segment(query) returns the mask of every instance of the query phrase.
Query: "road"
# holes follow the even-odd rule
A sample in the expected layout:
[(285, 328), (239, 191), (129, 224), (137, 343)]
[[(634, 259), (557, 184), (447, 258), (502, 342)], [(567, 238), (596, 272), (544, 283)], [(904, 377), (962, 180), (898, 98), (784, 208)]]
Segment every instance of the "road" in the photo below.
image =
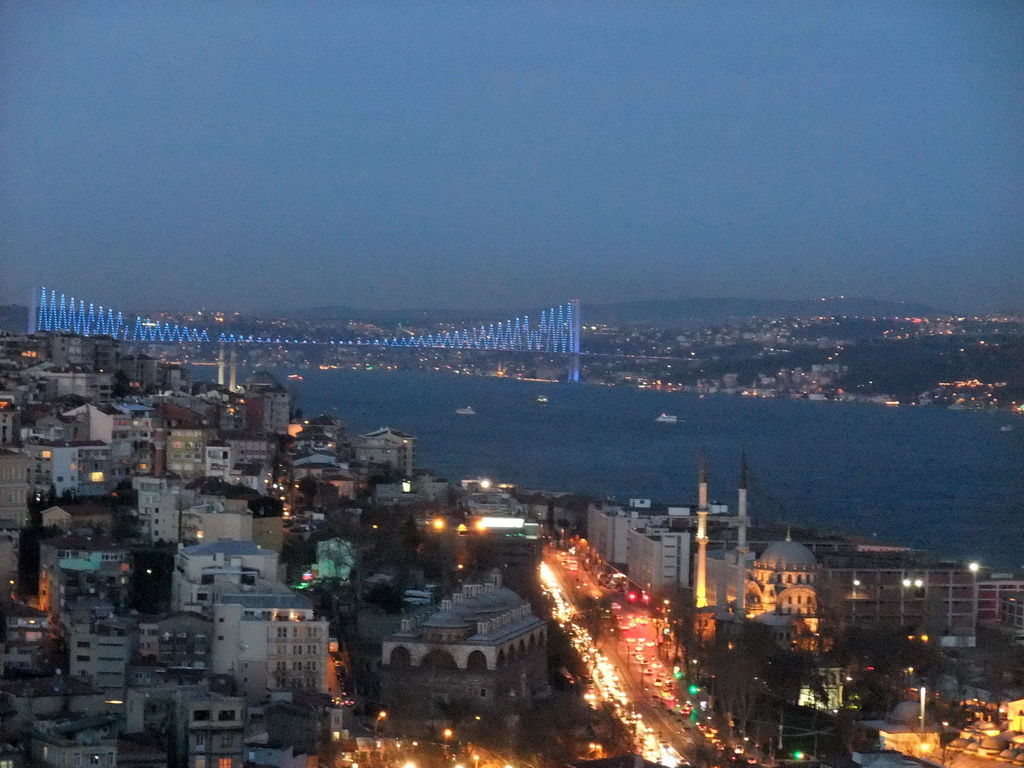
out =
[[(625, 700), (624, 710), (639, 718), (623, 717), (640, 734), (647, 734), (642, 740), (645, 756), (663, 764), (682, 763), (694, 750), (696, 730), (679, 710), (686, 702), (686, 695), (680, 700), (679, 684), (673, 677), (671, 663), (659, 658), (655, 622), (644, 607), (626, 604), (618, 607), (614, 612), (620, 629), (617, 637), (609, 635), (595, 648), (613, 668)], [(568, 602), (577, 607), (581, 594), (600, 600), (608, 594), (584, 568), (577, 569), (570, 558), (551, 548), (545, 551), (544, 561)]]

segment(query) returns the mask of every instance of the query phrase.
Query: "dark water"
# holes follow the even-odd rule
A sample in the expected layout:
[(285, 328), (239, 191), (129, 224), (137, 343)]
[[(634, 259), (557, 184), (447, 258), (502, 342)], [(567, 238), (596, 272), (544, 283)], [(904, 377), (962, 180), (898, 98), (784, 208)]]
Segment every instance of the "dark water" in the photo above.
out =
[[(705, 444), (709, 450), (712, 498), (734, 504), (740, 449), (746, 449), (753, 476), (751, 492), (754, 516), (835, 527), (850, 532), (1007, 568), (1024, 564), (1024, 419), (992, 413), (725, 397), (706, 397), (584, 385), (548, 384), (440, 374), (376, 371), (313, 371), (303, 371), (304, 382), (289, 381), (307, 414), (332, 413), (347, 421), (351, 433), (388, 425), (417, 435), (419, 464), (452, 479), (483, 475), (535, 489), (570, 490), (623, 498), (642, 497), (685, 503), (694, 500), (699, 449)], [(655, 424), (654, 419), (661, 411), (679, 416), (679, 425)], [(476, 416), (458, 416), (454, 409), (471, 405)], [(551, 399), (546, 406), (534, 401), (541, 392)]]

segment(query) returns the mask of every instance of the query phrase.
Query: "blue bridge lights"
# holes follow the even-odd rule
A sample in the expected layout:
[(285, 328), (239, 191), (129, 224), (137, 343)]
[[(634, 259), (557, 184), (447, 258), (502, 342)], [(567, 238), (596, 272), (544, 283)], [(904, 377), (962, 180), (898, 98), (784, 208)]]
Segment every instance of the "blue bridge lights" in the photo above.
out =
[[(517, 351), (579, 356), (580, 350), (580, 307), (578, 299), (543, 310), (533, 323), (528, 315), (461, 329), (451, 329), (417, 335), (329, 340), (318, 343), (333, 345), (452, 350)], [(310, 339), (283, 338), (277, 335), (221, 333), (213, 336), (207, 329), (158, 321), (137, 316), (131, 321), (120, 311), (82, 300), (44, 287), (33, 298), (37, 306), (30, 315), (30, 332), (61, 332), (92, 336), (108, 336), (127, 342), (154, 343), (205, 343), (314, 345), (319, 341)]]

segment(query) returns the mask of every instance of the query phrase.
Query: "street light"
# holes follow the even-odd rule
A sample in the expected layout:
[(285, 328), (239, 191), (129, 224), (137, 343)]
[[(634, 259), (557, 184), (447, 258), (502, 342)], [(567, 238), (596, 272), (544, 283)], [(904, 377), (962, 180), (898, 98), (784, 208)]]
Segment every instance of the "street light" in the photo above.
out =
[(972, 562), (967, 566), (972, 575), (973, 588), (972, 603), (972, 631), (976, 638), (979, 606), (978, 574), (980, 566), (978, 562)]

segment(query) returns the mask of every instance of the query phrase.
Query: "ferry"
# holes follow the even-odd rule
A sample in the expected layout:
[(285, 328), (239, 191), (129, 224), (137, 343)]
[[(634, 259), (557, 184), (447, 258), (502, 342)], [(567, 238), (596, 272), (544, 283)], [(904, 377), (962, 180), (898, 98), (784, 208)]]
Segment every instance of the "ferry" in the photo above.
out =
[(457, 408), (455, 412), (459, 415), (476, 415), (476, 411), (470, 406), (465, 407)]
[(1000, 427), (1000, 431), (1003, 432), (1008, 432), (1012, 431), (1013, 427), (1010, 425), (1004, 425)]
[(298, 374), (291, 374), (287, 376), (288, 381), (289, 380), (295, 380), (302, 381), (304, 377)]
[(656, 423), (673, 424), (678, 424), (678, 417), (675, 415), (670, 415), (665, 413), (661, 413), (655, 420)]
[(546, 404), (549, 402), (549, 398), (546, 395), (540, 394), (535, 397), (536, 403), (542, 404)]

